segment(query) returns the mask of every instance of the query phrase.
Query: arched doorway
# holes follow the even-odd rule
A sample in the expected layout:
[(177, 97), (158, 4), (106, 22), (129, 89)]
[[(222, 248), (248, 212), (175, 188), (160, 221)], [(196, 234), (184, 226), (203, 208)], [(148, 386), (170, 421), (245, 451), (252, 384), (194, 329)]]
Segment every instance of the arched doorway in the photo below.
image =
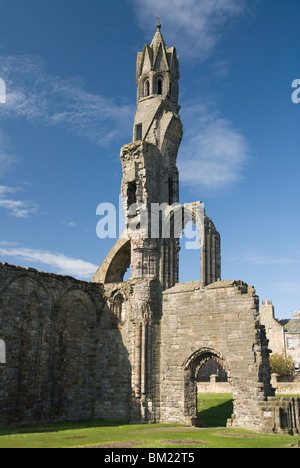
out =
[[(202, 425), (203, 423), (198, 411), (198, 401), (197, 397), (198, 395), (197, 384), (200, 373), (201, 376), (201, 370), (204, 366), (208, 366), (213, 363), (216, 366), (223, 371), (224, 375), (229, 382), (230, 380), (230, 372), (229, 365), (222, 355), (217, 351), (211, 348), (207, 348), (203, 347), (192, 354), (184, 363), (184, 409), (185, 415), (193, 425)], [(229, 418), (232, 415), (228, 415)]]
[(224, 383), (228, 382), (228, 376), (226, 371), (223, 367), (221, 362), (217, 360), (213, 357), (211, 357), (203, 363), (198, 372), (196, 379), (198, 383), (208, 383), (212, 381), (213, 376), (217, 382)]

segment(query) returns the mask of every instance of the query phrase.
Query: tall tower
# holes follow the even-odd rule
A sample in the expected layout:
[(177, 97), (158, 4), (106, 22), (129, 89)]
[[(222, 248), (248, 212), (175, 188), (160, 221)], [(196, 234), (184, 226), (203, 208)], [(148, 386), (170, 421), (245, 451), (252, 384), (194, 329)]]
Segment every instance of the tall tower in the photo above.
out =
[[(142, 52), (138, 52), (136, 72), (137, 94), (137, 109), (135, 114), (133, 130), (133, 141), (122, 147), (120, 156), (123, 175), (121, 186), (126, 228), (124, 233), (118, 240), (94, 276), (93, 281), (103, 284), (109, 307), (117, 322), (122, 338), (128, 345), (131, 369), (131, 400), (130, 407), (132, 421), (159, 421), (161, 376), (160, 371), (161, 349), (161, 323), (163, 311), (163, 292), (179, 283), (179, 240), (186, 223), (192, 220), (200, 229), (202, 234), (201, 273), (201, 282), (199, 287), (215, 282), (220, 276), (220, 237), (210, 219), (206, 217), (201, 202), (184, 205), (179, 205), (179, 179), (177, 165), (177, 155), (183, 134), (178, 105), (179, 91), (179, 64), (175, 47), (168, 49), (161, 33), (161, 25), (157, 24), (155, 34), (150, 46), (146, 44)], [(131, 279), (124, 282), (124, 274), (131, 264)]]
[[(182, 124), (178, 113), (180, 108), (178, 104), (179, 90), (178, 84), (179, 76), (179, 65), (175, 47), (167, 48), (161, 32), (161, 25), (157, 24), (155, 34), (150, 46), (146, 44), (142, 52), (138, 52), (136, 72), (137, 92), (137, 110), (135, 116), (133, 134), (133, 143), (124, 147), (121, 152), (121, 158), (123, 171), (122, 192), (127, 223), (133, 225), (131, 245), (131, 272), (132, 278), (155, 277), (161, 281), (163, 289), (173, 286), (178, 280), (178, 264), (179, 240), (174, 237), (172, 228), (167, 236), (162, 235), (159, 217), (163, 216), (163, 208), (179, 202), (179, 184), (178, 171), (176, 163), (178, 150), (182, 137)], [(140, 228), (141, 220), (140, 206), (144, 208), (148, 220), (146, 233)]]
[[(178, 104), (179, 90), (178, 81), (180, 77), (179, 72), (179, 65), (175, 47), (168, 49), (162, 36), (161, 31), (161, 25), (157, 24), (157, 30), (150, 46), (145, 44), (143, 52), (138, 52), (136, 72), (137, 92), (137, 110), (135, 118), (133, 141), (143, 140), (158, 146), (164, 157), (171, 148), (166, 148), (167, 143), (166, 138), (166, 130), (175, 115), (179, 120), (178, 114), (180, 107)], [(178, 133), (177, 137), (173, 142), (174, 145), (179, 145), (182, 137), (182, 127), (178, 122)], [(176, 158), (178, 146), (173, 148), (173, 154), (176, 163)]]
[[(183, 133), (181, 120), (178, 114), (180, 109), (178, 104), (179, 92), (179, 63), (175, 47), (168, 48), (161, 33), (161, 24), (156, 24), (156, 32), (150, 45), (145, 44), (142, 52), (138, 52), (136, 69), (137, 103), (133, 129), (133, 142), (122, 147), (120, 156), (122, 165), (123, 176), (121, 188), (126, 222), (126, 234), (120, 238), (95, 275), (92, 281), (107, 283), (116, 283), (121, 282), (127, 269), (131, 264), (131, 279), (158, 279), (164, 291), (179, 282), (179, 239), (186, 224), (191, 220), (201, 229), (201, 281), (204, 286), (218, 280), (221, 276), (220, 243), (220, 236), (211, 220), (204, 214), (203, 205), (199, 202), (191, 203), (188, 208), (179, 205), (179, 176), (177, 166), (177, 156)], [(203, 213), (201, 220), (197, 214), (199, 206)], [(178, 230), (174, 227), (176, 223), (180, 225)]]

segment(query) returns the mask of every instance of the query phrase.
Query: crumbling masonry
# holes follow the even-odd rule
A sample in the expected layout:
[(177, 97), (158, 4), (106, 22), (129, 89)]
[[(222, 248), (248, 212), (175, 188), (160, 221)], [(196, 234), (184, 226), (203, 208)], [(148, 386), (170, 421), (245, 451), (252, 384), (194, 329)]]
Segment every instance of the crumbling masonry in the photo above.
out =
[[(206, 215), (200, 201), (183, 206), (179, 205), (179, 177), (176, 161), (182, 133), (178, 102), (179, 65), (175, 48), (167, 48), (161, 33), (159, 24), (150, 47), (146, 45), (137, 60), (137, 111), (135, 116), (133, 142), (120, 149), (123, 177), (121, 189), (126, 217), (126, 229), (96, 273), (91, 283), (4, 264), (0, 264), (0, 338), (1, 342), (0, 377), (0, 426), (19, 425), (58, 421), (98, 419), (137, 422), (201, 424), (197, 412), (197, 377), (200, 367), (212, 357), (224, 367), (232, 384), (234, 397), (234, 412), (227, 425), (271, 432), (299, 432), (299, 399), (289, 399), (281, 402), (275, 398), (270, 383), (268, 342), (259, 320), (258, 299), (253, 288), (240, 281), (222, 281), (220, 237), (213, 223)], [(201, 231), (201, 280), (189, 283), (179, 284), (179, 239), (186, 225), (191, 220)], [(131, 265), (131, 279), (123, 281), (124, 275)], [(169, 232), (166, 236), (162, 220), (168, 221)], [(156, 208), (159, 214), (155, 225), (152, 215)]]

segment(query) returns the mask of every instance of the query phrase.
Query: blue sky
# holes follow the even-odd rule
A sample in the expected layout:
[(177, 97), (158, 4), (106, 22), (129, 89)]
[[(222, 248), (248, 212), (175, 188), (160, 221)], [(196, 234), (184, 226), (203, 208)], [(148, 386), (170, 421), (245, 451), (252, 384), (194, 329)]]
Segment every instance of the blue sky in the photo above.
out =
[[(118, 205), (121, 179), (120, 147), (131, 141), (136, 99), (135, 69), (137, 52), (142, 50), (145, 42), (150, 43), (155, 32), (156, 14), (160, 15), (163, 35), (168, 47), (176, 46), (180, 61), (180, 113), (184, 128), (184, 136), (178, 157), (181, 202), (201, 200), (220, 233), (222, 241), (222, 279), (240, 279), (255, 287), (260, 299), (272, 299), (278, 318), (291, 317), (300, 306), (300, 229), (299, 200), (300, 105), (292, 102), (292, 82), (300, 77), (300, 1), (295, 0), (92, 0), (0, 0), (0, 78), (6, 82), (6, 103), (0, 106), (0, 261), (89, 280), (114, 243), (114, 239), (99, 239), (96, 234), (98, 204), (108, 202)], [(200, 265), (193, 250), (181, 254), (180, 281), (199, 280)]]

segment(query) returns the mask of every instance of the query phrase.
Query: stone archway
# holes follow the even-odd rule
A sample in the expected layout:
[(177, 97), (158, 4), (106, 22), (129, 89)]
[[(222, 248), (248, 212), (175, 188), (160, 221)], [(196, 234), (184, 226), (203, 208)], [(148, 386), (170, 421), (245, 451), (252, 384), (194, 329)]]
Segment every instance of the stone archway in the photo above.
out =
[(208, 360), (213, 359), (222, 366), (222, 367), (226, 372), (228, 376), (228, 380), (230, 381), (230, 368), (228, 363), (219, 352), (211, 348), (203, 347), (192, 354), (183, 364), (184, 372), (184, 414), (188, 421), (193, 425), (199, 425), (200, 423), (197, 406), (197, 377), (200, 369)]
[[(221, 244), (220, 235), (216, 229), (211, 219), (206, 216), (203, 203), (199, 202), (190, 203), (182, 205), (178, 204), (174, 204), (167, 207), (164, 217), (162, 232), (164, 238), (164, 227), (168, 230), (170, 227), (175, 239), (180, 239), (186, 226), (191, 222), (196, 228), (200, 237), (199, 239), (189, 243), (192, 244), (198, 243), (201, 250), (201, 281), (204, 287), (221, 279)], [(187, 248), (196, 249), (192, 245)]]
[(130, 266), (131, 260), (131, 242), (129, 238), (123, 233), (107, 256), (104, 261), (95, 274), (92, 280), (93, 282), (106, 284), (111, 283), (118, 283), (123, 282), (124, 275)]

